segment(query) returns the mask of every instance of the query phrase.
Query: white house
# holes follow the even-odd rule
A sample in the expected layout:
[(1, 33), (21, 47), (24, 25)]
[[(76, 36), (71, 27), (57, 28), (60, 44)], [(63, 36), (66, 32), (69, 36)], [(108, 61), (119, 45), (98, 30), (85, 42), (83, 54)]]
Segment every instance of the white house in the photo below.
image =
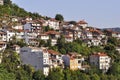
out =
[(65, 35), (65, 41), (68, 42), (73, 42), (73, 38), (71, 36), (67, 35)]
[(104, 71), (105, 72), (109, 69), (110, 65), (111, 58), (105, 53), (98, 53), (90, 55), (89, 60), (90, 58), (90, 64), (93, 65), (94, 65), (99, 68), (99, 69)]
[(37, 36), (37, 38), (45, 41), (49, 40), (49, 35), (45, 34), (41, 34)]
[(53, 46), (57, 44), (57, 39), (51, 39), (51, 45)]
[(23, 29), (23, 25), (19, 24), (15, 25), (17, 26), (12, 26), (13, 29), (18, 29), (16, 30), (21, 29), (22, 30)]
[(54, 68), (59, 67), (63, 68), (63, 63), (62, 56), (59, 52), (52, 50), (48, 50), (50, 58), (51, 66), (51, 68)]
[(59, 21), (58, 21), (54, 19), (49, 19), (51, 20), (47, 20), (46, 23), (49, 27), (55, 30), (59, 30), (60, 29), (59, 25)]
[(88, 23), (83, 20), (82, 20), (77, 23), (80, 27), (85, 28), (88, 26)]
[(7, 44), (6, 42), (0, 41), (0, 51), (4, 50), (6, 48)]
[(16, 33), (16, 38), (19, 39), (24, 39), (24, 30), (18, 30)]
[(0, 31), (0, 41), (7, 41), (7, 33), (6, 33), (2, 31)]
[(6, 34), (7, 41), (6, 39), (7, 42), (13, 39), (11, 38), (16, 35), (15, 34), (15, 33), (13, 29), (3, 29), (3, 30)]
[(20, 49), (20, 57), (22, 64), (32, 65), (35, 69), (36, 70), (40, 69), (41, 70), (43, 71), (44, 75), (48, 75), (49, 71), (49, 62), (50, 64), (49, 58), (49, 54), (47, 50), (45, 49), (33, 47), (24, 47)]

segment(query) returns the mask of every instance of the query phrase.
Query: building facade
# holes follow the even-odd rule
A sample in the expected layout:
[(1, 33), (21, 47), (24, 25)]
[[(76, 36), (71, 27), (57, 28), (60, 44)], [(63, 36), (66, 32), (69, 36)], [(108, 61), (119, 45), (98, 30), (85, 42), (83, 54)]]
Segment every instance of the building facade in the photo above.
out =
[(22, 64), (25, 64), (33, 66), (35, 69), (35, 70), (39, 70), (39, 69), (43, 71), (43, 74), (47, 76), (49, 72), (49, 61), (50, 63), (49, 59), (49, 55), (47, 50), (45, 49), (38, 48), (32, 47), (24, 47), (20, 49), (20, 57)]
[(110, 65), (111, 58), (105, 53), (98, 53), (96, 54), (92, 54), (90, 57), (90, 63), (91, 65), (95, 65), (97, 67), (101, 70), (105, 72), (109, 69)]

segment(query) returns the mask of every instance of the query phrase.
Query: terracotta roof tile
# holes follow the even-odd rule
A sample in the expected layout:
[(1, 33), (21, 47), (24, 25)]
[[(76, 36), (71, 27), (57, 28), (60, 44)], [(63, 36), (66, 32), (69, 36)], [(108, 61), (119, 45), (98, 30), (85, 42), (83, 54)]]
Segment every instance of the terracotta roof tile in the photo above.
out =
[(79, 24), (89, 24), (83, 20), (82, 20), (77, 23)]
[(58, 52), (53, 50), (48, 50), (49, 54), (57, 55), (61, 53)]
[(61, 34), (59, 32), (53, 31), (49, 31), (44, 34)]

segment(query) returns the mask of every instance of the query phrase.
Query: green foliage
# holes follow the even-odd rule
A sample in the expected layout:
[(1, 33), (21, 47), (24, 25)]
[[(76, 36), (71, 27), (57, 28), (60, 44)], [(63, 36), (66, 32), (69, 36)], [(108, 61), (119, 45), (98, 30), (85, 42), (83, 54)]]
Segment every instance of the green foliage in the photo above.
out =
[(37, 13), (33, 13), (25, 11), (24, 9), (19, 7), (19, 6), (15, 4), (11, 4), (13, 3), (9, 0), (4, 0), (5, 5), (1, 6), (0, 4), (0, 16), (4, 16), (4, 14), (8, 14), (6, 15), (11, 16), (24, 17), (29, 16), (33, 18), (34, 19), (43, 18), (45, 17), (43, 17)]
[(118, 76), (116, 75), (120, 75), (120, 63), (116, 63), (112, 64), (112, 67), (110, 68), (110, 72), (108, 73)]
[(90, 47), (92, 51), (92, 53), (95, 52), (105, 52), (103, 48), (100, 46), (92, 46)]
[(15, 80), (15, 74), (11, 72), (9, 72), (5, 69), (3, 65), (0, 65), (0, 80)]
[(37, 70), (39, 71), (35, 71), (33, 75), (33, 79), (36, 80), (45, 80), (45, 76), (41, 70)]
[(51, 30), (49, 26), (44, 26), (43, 28), (44, 32), (48, 32), (47, 31)]
[(60, 14), (56, 14), (55, 19), (61, 21), (65, 20), (64, 19), (64, 17)]
[(39, 47), (44, 46), (45, 42), (46, 41), (40, 39), (38, 40), (39, 44)]
[(96, 74), (92, 74), (91, 76), (91, 80), (100, 80), (100, 77)]
[(107, 42), (114, 45), (115, 46), (119, 44), (119, 40), (118, 42), (117, 38), (113, 37), (109, 37)]
[(62, 34), (59, 39), (58, 37), (57, 44), (58, 48), (60, 49), (65, 46), (65, 38)]
[(64, 78), (64, 76), (62, 70), (58, 68), (53, 68), (49, 73), (48, 77), (47, 75), (47, 80), (63, 80)]
[(71, 21), (68, 23), (75, 25), (78, 23), (75, 21)]
[(10, 0), (4, 0), (4, 4), (7, 5), (11, 5), (12, 3), (12, 1)]
[(47, 47), (51, 47), (51, 39), (47, 40), (47, 41), (44, 45)]

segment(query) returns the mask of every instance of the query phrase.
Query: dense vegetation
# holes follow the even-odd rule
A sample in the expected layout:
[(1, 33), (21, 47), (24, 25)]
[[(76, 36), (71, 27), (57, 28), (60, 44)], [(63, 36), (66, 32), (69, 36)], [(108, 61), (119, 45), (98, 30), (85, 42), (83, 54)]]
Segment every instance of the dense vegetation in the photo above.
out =
[(9, 0), (5, 0), (4, 3), (4, 5), (0, 5), (0, 17), (6, 15), (11, 16), (24, 17), (32, 17), (33, 19), (42, 18), (46, 19), (49, 17), (43, 17), (37, 13), (36, 12), (34, 13), (28, 12), (24, 10), (24, 9), (19, 7), (18, 5), (14, 4)]
[(107, 73), (103, 73), (98, 69), (96, 67), (92, 66), (88, 69), (84, 70), (86, 71), (78, 70), (74, 71), (67, 69), (61, 70), (63, 69), (58, 68), (55, 68), (51, 70), (50, 71), (49, 75), (47, 77), (43, 75), (42, 71), (38, 70), (39, 71), (35, 71), (34, 68), (29, 65), (22, 65), (19, 58), (19, 55), (11, 50), (7, 49), (3, 54), (3, 58), (2, 62), (0, 66), (0, 80), (34, 80), (32, 79), (37, 80), (120, 80), (120, 62), (117, 62), (113, 63), (111, 67)]

